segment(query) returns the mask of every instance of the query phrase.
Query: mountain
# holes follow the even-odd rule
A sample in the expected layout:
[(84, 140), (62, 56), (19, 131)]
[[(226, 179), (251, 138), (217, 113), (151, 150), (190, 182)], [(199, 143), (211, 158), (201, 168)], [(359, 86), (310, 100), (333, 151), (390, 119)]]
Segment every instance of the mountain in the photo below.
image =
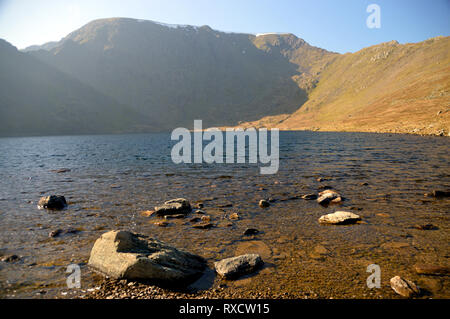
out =
[(309, 95), (308, 101), (292, 114), (279, 115), (274, 117), (268, 116), (256, 121), (242, 124), (242, 126), (255, 126), (276, 127), (287, 130), (361, 131), (432, 134), (447, 135), (450, 130), (450, 37), (437, 37), (419, 43), (401, 44), (393, 41), (365, 48), (357, 52), (336, 56), (321, 72), (319, 81)]
[[(104, 94), (154, 120), (167, 130), (180, 126), (191, 127), (194, 119), (202, 119), (205, 126), (229, 125), (241, 121), (256, 120), (263, 115), (272, 115), (296, 111), (307, 99), (307, 89), (298, 85), (294, 78), (300, 75), (300, 66), (290, 60), (280, 48), (261, 37), (245, 34), (218, 32), (206, 26), (198, 27), (191, 26), (167, 25), (155, 22), (123, 18), (94, 20), (49, 48), (41, 50), (34, 48), (29, 53), (44, 62), (89, 85)], [(304, 65), (314, 65), (328, 52), (308, 45), (293, 35), (284, 35), (305, 52)]]
[(4, 41), (0, 43), (0, 135), (108, 133), (160, 131), (170, 131), (177, 127), (192, 127), (194, 119), (203, 119), (204, 127), (219, 126), (262, 126), (286, 129), (332, 130), (448, 134), (450, 121), (449, 102), (449, 67), (450, 37), (440, 37), (417, 43), (401, 45), (394, 41), (369, 47), (354, 53), (339, 54), (315, 47), (292, 34), (261, 34), (227, 33), (214, 30), (207, 26), (170, 25), (152, 21), (123, 18), (98, 19), (71, 33), (60, 41), (30, 47), (20, 52)]
[(138, 124), (142, 121), (137, 113), (125, 106), (119, 104), (115, 101), (52, 67), (41, 62), (28, 54), (22, 53), (4, 40), (0, 40), (0, 136), (23, 135), (72, 134), (123, 132), (138, 130)]

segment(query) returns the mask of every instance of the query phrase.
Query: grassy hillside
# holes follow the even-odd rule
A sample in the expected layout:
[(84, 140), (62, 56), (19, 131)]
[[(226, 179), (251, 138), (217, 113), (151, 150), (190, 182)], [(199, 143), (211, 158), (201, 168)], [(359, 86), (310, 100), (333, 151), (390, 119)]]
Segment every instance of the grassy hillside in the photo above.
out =
[(315, 88), (310, 91), (309, 98), (295, 113), (273, 117), (265, 117), (258, 121), (242, 124), (246, 126), (270, 126), (288, 130), (314, 130), (388, 132), (448, 135), (450, 128), (450, 37), (436, 37), (423, 42), (401, 45), (394, 41), (366, 48), (354, 53), (336, 56), (323, 71)]

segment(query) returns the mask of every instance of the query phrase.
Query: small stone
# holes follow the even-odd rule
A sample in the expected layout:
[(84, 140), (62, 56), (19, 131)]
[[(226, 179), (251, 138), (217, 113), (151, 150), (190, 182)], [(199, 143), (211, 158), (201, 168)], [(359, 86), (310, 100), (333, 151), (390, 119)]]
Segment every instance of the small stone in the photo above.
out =
[(264, 208), (266, 208), (270, 206), (270, 203), (268, 201), (264, 200), (260, 200), (259, 203), (259, 207)]
[(189, 221), (192, 223), (196, 223), (202, 220), (198, 217), (193, 217), (195, 218), (191, 218)]
[(190, 202), (183, 198), (179, 198), (177, 199), (173, 199), (165, 202), (162, 206), (156, 207), (155, 206), (155, 211), (156, 215), (161, 216), (167, 215), (182, 214), (187, 214), (191, 212), (191, 207)]
[(400, 295), (408, 298), (419, 295), (420, 291), (418, 287), (411, 281), (404, 279), (399, 276), (394, 277), (390, 279), (390, 284), (392, 288), (396, 293)]
[(46, 196), (41, 198), (38, 203), (38, 208), (41, 209), (57, 210), (61, 210), (67, 207), (67, 203), (65, 197), (60, 195), (49, 195), (51, 196)]
[(329, 190), (325, 190), (319, 193), (319, 197), (317, 198), (317, 202), (322, 205), (325, 206), (331, 203), (338, 203), (342, 201), (342, 196), (341, 198), (340, 194), (333, 190), (327, 189)]
[(259, 230), (258, 230), (254, 228), (248, 228), (244, 231), (244, 235), (246, 236), (255, 235), (259, 233)]
[(10, 254), (12, 255), (7, 255), (2, 257), (0, 260), (0, 261), (7, 262), (14, 262), (19, 260), (20, 259), (19, 256), (18, 256), (14, 254)]
[(250, 273), (256, 270), (264, 264), (259, 254), (246, 254), (240, 256), (228, 258), (214, 263), (215, 267), (217, 273), (227, 279), (233, 279), (238, 277), (242, 275)]
[(319, 218), (319, 223), (330, 224), (340, 225), (345, 224), (350, 224), (355, 223), (361, 219), (360, 216), (350, 212), (341, 211), (337, 211), (337, 212), (330, 214), (324, 215)]
[(166, 227), (170, 224), (166, 221), (158, 221), (153, 224), (160, 227)]
[(239, 219), (239, 215), (237, 213), (233, 213), (229, 215), (229, 219), (232, 220), (237, 220)]
[(211, 216), (207, 215), (205, 215), (201, 217), (201, 220), (205, 222), (207, 222), (211, 221)]
[(62, 232), (62, 230), (60, 229), (56, 229), (58, 230), (54, 230), (50, 232), (48, 236), (51, 237), (55, 237), (59, 236)]

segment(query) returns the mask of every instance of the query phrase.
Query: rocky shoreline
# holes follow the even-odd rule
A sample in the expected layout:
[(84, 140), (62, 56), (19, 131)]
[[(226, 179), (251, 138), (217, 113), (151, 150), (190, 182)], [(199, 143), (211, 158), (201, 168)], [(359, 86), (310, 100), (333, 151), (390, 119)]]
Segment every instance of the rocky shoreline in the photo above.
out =
[[(76, 297), (84, 299), (119, 299), (201, 298), (324, 298), (318, 294), (300, 292), (294, 293), (265, 291), (259, 292), (228, 289), (227, 282), (255, 272), (263, 266), (264, 262), (259, 254), (247, 254), (230, 257), (214, 262), (213, 266), (217, 275), (224, 279), (218, 280), (214, 286), (208, 289), (198, 289), (188, 286), (202, 275), (205, 269), (211, 271), (203, 258), (178, 249), (150, 237), (125, 231), (110, 231), (103, 234), (95, 243), (92, 249), (88, 265), (92, 269), (107, 277), (94, 289), (84, 290), (85, 294)], [(202, 208), (204, 207), (202, 203), (192, 206), (188, 200), (180, 198), (167, 201), (151, 210), (143, 212), (143, 216), (155, 216), (161, 220), (154, 224), (165, 228), (164, 220), (175, 218), (184, 218), (191, 213), (199, 216), (190, 219), (193, 228), (207, 229), (216, 225), (210, 223), (211, 219)], [(398, 295), (408, 298), (425, 296), (419, 287), (413, 282), (397, 275), (390, 279), (390, 288)], [(296, 197), (305, 200), (315, 200), (321, 206), (338, 205), (346, 199), (331, 187), (324, 186), (318, 194), (306, 194)], [(346, 225), (360, 223), (362, 219), (360, 215), (344, 211), (337, 211), (321, 216), (318, 220), (319, 224), (338, 225)], [(39, 200), (39, 208), (62, 210), (67, 207), (64, 196), (50, 195)], [(431, 265), (415, 265), (415, 271), (421, 275), (446, 276), (450, 274), (450, 267)], [(450, 196), (448, 191), (435, 190), (423, 196), (441, 198)], [(259, 200), (258, 206), (265, 210), (278, 200), (269, 198)], [(244, 232), (244, 236), (259, 234), (257, 229), (249, 228)], [(236, 212), (229, 216), (231, 220), (238, 220), (239, 216)], [(318, 254), (328, 254), (325, 248), (316, 249)], [(416, 229), (431, 230), (436, 228), (425, 225)], [(327, 179), (318, 177), (318, 183)], [(201, 224), (209, 227), (198, 227)]]

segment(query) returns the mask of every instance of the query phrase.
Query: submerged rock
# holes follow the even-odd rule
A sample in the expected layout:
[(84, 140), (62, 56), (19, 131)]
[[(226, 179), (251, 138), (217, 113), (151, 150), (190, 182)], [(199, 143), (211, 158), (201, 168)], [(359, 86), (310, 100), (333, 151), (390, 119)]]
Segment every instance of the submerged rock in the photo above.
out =
[(227, 279), (231, 279), (236, 278), (242, 275), (250, 273), (256, 270), (264, 264), (259, 254), (247, 254), (239, 256), (228, 258), (214, 263), (215, 267), (217, 273)]
[(214, 227), (214, 225), (213, 224), (206, 221), (202, 221), (197, 223), (192, 226), (193, 228), (202, 229), (206, 229)]
[(187, 200), (183, 198), (177, 198), (179, 199), (174, 199), (167, 201), (162, 205), (158, 207), (155, 207), (155, 214), (159, 216), (178, 214), (187, 214), (191, 212), (191, 206), (188, 200)]
[(333, 190), (329, 189), (328, 189), (319, 193), (319, 197), (317, 198), (317, 202), (322, 205), (326, 205), (325, 206), (331, 203), (338, 203), (342, 201), (342, 196), (341, 198), (340, 194)]
[(320, 224), (321, 223), (328, 224), (351, 224), (356, 222), (360, 220), (361, 219), (359, 215), (349, 212), (341, 211), (337, 211), (337, 212), (321, 216), (319, 219)]
[(426, 224), (422, 225), (415, 225), (414, 228), (421, 230), (436, 230), (440, 229), (436, 226), (432, 224)]
[(56, 237), (67, 234), (75, 234), (79, 232), (79, 230), (73, 228), (69, 228), (64, 230), (62, 229), (58, 229), (54, 230), (49, 233), (49, 237)]
[(168, 245), (156, 239), (126, 231), (109, 231), (101, 236), (95, 243), (92, 249), (88, 265), (94, 269), (102, 273), (115, 279), (142, 280), (147, 280), (158, 283), (170, 284), (185, 283), (196, 277), (202, 273), (206, 264), (205, 260), (201, 257), (178, 249)]
[(400, 277), (400, 276), (396, 276), (390, 279), (390, 284), (392, 288), (396, 293), (400, 295), (408, 298), (419, 295), (420, 291), (419, 289), (413, 282), (406, 279)]
[(450, 274), (450, 267), (444, 266), (435, 265), (421, 264), (417, 264), (413, 266), (416, 272), (416, 273), (426, 275), (433, 275), (437, 276), (448, 275)]
[(41, 209), (61, 210), (67, 207), (67, 203), (65, 197), (60, 195), (49, 195), (51, 196), (46, 196), (41, 198), (38, 203), (38, 208)]

